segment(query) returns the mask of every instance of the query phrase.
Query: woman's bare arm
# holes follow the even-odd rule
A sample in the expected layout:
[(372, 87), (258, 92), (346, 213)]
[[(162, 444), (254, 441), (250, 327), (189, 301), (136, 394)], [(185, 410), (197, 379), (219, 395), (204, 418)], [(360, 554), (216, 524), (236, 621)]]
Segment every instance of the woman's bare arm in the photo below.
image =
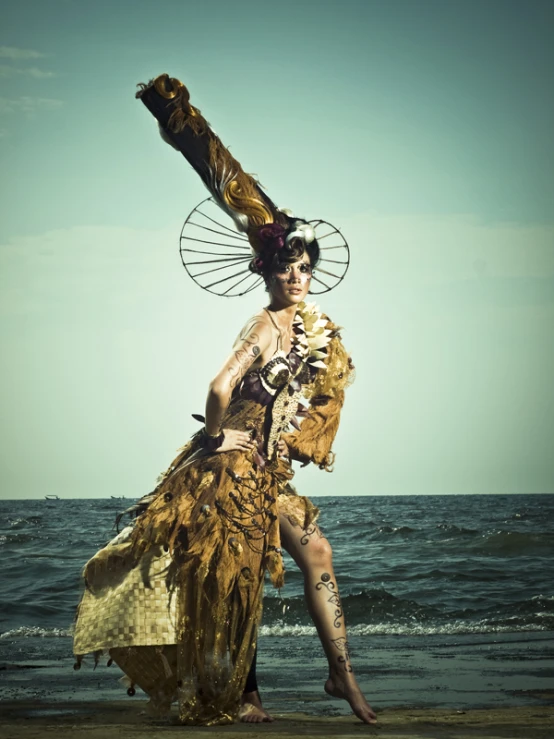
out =
[(255, 317), (246, 324), (239, 336), (230, 355), (219, 372), (210, 384), (206, 405), (206, 430), (209, 435), (219, 434), (221, 421), (230, 401), (233, 390), (240, 382), (246, 372), (256, 360), (264, 354), (273, 340), (273, 333), (272, 328), (263, 318)]

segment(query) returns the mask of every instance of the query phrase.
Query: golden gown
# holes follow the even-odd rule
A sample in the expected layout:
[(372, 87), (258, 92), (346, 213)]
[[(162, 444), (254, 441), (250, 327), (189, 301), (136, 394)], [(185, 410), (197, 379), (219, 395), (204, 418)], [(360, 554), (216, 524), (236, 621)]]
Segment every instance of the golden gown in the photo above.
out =
[[(337, 327), (315, 307), (301, 303), (295, 316), (293, 346), (288, 356), (279, 351), (261, 368), (248, 372), (234, 392), (221, 427), (250, 431), (257, 446), (255, 450), (210, 453), (203, 447), (201, 433), (196, 434), (180, 451), (153, 492), (137, 502), (135, 522), (103, 548), (84, 567), (85, 590), (78, 607), (74, 635), (74, 651), (78, 666), (86, 653), (108, 653), (127, 675), (132, 695), (136, 683), (150, 696), (150, 710), (158, 716), (169, 711), (171, 703), (177, 699), (181, 724), (211, 725), (232, 722), (238, 715), (240, 701), (256, 645), (257, 632), (261, 619), (265, 571), (276, 588), (284, 584), (278, 520), (280, 514), (304, 529), (314, 522), (319, 511), (306, 497), (298, 495), (290, 483), (293, 473), (290, 462), (276, 455), (275, 444), (281, 436), (287, 441), (291, 458), (330, 470), (333, 456), (330, 450), (338, 427), (345, 386), (352, 380), (352, 364), (342, 345)], [(305, 417), (300, 427), (294, 420), (297, 414)], [(302, 397), (311, 399), (308, 408), (299, 402)], [(291, 421), (297, 430), (287, 433)]]

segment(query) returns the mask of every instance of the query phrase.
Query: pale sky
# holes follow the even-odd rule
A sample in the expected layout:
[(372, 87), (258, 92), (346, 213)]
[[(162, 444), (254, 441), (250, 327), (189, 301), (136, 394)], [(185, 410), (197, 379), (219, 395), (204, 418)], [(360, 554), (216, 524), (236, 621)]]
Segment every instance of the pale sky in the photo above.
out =
[(140, 496), (150, 491), (181, 445), (199, 428), (190, 413), (203, 413), (206, 390), (245, 319), (266, 303), (263, 290), (227, 301), (199, 290), (181, 267), (178, 239), (183, 220), (206, 193), (197, 174), (157, 134), (153, 118), (134, 96), (136, 84), (165, 71), (185, 81), (196, 104), (247, 171), (256, 172), (272, 200), (306, 218), (323, 218), (339, 226), (351, 248), (351, 268), (343, 284), (315, 301), (340, 325), (357, 369), (357, 380), (349, 390), (336, 443), (337, 461), (332, 475), (310, 467), (298, 471), (294, 484), (306, 495), (554, 493), (554, 59), (554, 3), (518, 0), (285, 0), (279, 3), (249, 0), (96, 2), (20, 0), (0, 5), (0, 166), (2, 187), (0, 233), (3, 422), (0, 443), (2, 498)]

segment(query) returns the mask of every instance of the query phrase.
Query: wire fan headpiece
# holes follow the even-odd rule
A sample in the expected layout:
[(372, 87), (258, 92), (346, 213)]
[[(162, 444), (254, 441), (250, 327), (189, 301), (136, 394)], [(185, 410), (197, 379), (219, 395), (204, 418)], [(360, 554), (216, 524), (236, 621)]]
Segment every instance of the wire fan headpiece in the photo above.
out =
[[(262, 275), (251, 271), (249, 265), (254, 256), (248, 238), (236, 230), (233, 220), (222, 211), (213, 198), (209, 197), (193, 209), (184, 222), (180, 237), (180, 253), (182, 262), (187, 272), (197, 285), (211, 293), (226, 297), (238, 297), (253, 290), (263, 283)], [(324, 220), (308, 221), (314, 230), (320, 249), (320, 259), (314, 271), (310, 294), (322, 294), (336, 287), (343, 279), (348, 269), (350, 257), (348, 244), (338, 229)]]
[(194, 209), (185, 221), (180, 238), (181, 258), (188, 273), (200, 287), (215, 294), (228, 297), (243, 295), (263, 283), (263, 276), (248, 267), (255, 254), (268, 248), (267, 243), (279, 241), (286, 232), (285, 243), (300, 240), (308, 245), (315, 238), (320, 248), (320, 258), (312, 278), (312, 294), (319, 294), (331, 290), (342, 281), (349, 265), (349, 251), (347, 243), (338, 229), (322, 220), (307, 222), (289, 215), (290, 211), (278, 209), (253, 175), (247, 174), (225, 146), (198, 109), (190, 103), (190, 92), (180, 80), (162, 74), (139, 87), (136, 97), (140, 99), (156, 119), (163, 139), (183, 155), (199, 175), (211, 196)]

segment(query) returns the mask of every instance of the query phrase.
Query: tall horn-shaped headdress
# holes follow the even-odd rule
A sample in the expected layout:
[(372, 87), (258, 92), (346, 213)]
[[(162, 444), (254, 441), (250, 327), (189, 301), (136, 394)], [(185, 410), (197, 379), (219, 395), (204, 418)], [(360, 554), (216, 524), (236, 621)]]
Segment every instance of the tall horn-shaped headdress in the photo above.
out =
[[(194, 208), (185, 221), (181, 234), (181, 258), (187, 271), (197, 284), (211, 292), (229, 297), (244, 294), (263, 282), (261, 275), (264, 258), (276, 249), (287, 248), (295, 239), (306, 245), (317, 240), (320, 250), (319, 274), (312, 277), (322, 289), (311, 289), (312, 293), (328, 292), (343, 279), (349, 264), (348, 245), (337, 228), (322, 220), (308, 222), (275, 205), (252, 176), (244, 172), (238, 161), (232, 156), (197, 108), (191, 104), (188, 90), (181, 81), (163, 74), (145, 84), (140, 84), (137, 95), (158, 121), (162, 138), (181, 153), (200, 176), (211, 196)], [(232, 219), (235, 228), (223, 224), (219, 207)], [(328, 238), (324, 245), (318, 243)]]

